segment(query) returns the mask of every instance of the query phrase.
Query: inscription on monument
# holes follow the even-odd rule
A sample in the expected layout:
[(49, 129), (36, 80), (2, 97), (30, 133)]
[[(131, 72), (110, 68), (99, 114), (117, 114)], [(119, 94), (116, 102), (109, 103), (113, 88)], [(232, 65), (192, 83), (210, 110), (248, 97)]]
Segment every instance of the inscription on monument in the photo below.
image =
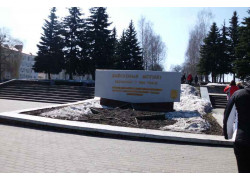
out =
[(181, 75), (180, 73), (170, 72), (143, 71), (136, 71), (106, 70), (97, 70), (96, 73), (95, 92), (95, 96), (110, 99), (128, 102), (135, 103), (140, 103), (163, 102), (178, 102), (180, 99), (180, 81)]

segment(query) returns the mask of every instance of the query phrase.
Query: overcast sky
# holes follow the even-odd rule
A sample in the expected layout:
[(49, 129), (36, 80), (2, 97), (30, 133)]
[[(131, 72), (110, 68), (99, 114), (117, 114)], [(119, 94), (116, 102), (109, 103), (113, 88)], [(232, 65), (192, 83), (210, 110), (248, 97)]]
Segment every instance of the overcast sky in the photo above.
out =
[[(197, 13), (205, 8), (211, 11), (214, 15), (213, 21), (220, 27), (225, 19), (227, 26), (229, 23), (229, 19), (233, 16), (233, 11), (237, 11), (241, 22), (243, 17), (248, 16), (247, 11), (248, 7), (208, 7), (210, 6), (214, 6), (214, 4), (205, 4), (201, 7), (150, 7), (150, 3), (146, 0), (142, 1), (138, 0), (134, 6), (130, 7), (125, 7), (126, 4), (121, 3), (103, 4), (83, 4), (79, 3), (75, 4), (63, 3), (63, 0), (54, 4), (48, 3), (46, 5), (46, 0), (41, 4), (39, 0), (36, 5), (32, 0), (29, 5), (24, 3), (30, 0), (24, 0), (22, 5), (18, 4), (12, 5), (8, 3), (14, 0), (10, 0), (4, 4), (6, 7), (0, 7), (0, 27), (6, 27), (12, 36), (21, 40), (24, 44), (24, 52), (35, 54), (37, 53), (37, 44), (40, 40), (42, 31), (42, 27), (50, 12), (50, 8), (53, 6), (57, 6), (57, 16), (62, 17), (68, 15), (68, 11), (65, 7), (76, 6), (82, 8), (82, 13), (84, 13), (86, 18), (89, 14), (89, 8), (94, 6), (100, 6), (105, 5), (111, 22), (113, 22), (112, 27), (116, 26), (119, 35), (129, 24), (130, 20), (133, 20), (136, 27), (137, 27), (138, 21), (142, 15), (144, 16), (154, 24), (154, 31), (161, 36), (167, 47), (167, 55), (164, 63), (164, 67), (167, 71), (172, 64), (180, 64), (184, 62), (185, 54), (189, 36), (189, 32), (195, 24)], [(158, 5), (156, 4), (152, 4), (151, 0), (151, 6)], [(237, 5), (234, 3), (229, 6)], [(158, 4), (160, 5), (165, 6), (165, 4)], [(142, 4), (137, 2), (145, 2)], [(127, 6), (131, 6), (131, 4), (127, 4)], [(177, 2), (182, 0), (177, 0)]]

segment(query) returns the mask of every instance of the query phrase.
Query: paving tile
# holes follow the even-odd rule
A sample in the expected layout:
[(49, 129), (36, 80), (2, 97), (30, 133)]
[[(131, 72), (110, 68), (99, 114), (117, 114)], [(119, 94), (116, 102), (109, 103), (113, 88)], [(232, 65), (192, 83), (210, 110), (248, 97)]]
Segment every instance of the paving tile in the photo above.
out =
[(233, 172), (237, 172), (236, 162), (232, 148), (226, 147), (215, 147), (190, 145), (167, 143), (158, 143), (117, 139), (104, 138), (46, 131), (19, 127), (9, 126), (0, 124), (0, 165), (5, 167), (0, 168), (0, 172), (45, 172), (43, 173), (65, 172), (72, 173), (70, 172), (84, 173), (91, 172), (95, 173), (102, 172), (160, 172)]

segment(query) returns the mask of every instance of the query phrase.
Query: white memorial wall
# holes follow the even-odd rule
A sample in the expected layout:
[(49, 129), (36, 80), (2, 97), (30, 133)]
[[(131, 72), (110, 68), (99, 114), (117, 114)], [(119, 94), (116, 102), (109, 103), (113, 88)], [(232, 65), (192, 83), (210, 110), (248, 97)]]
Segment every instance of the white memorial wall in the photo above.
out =
[(96, 70), (95, 91), (95, 96), (98, 97), (115, 100), (128, 102), (135, 103), (141, 103), (174, 102), (180, 102), (181, 73), (173, 72), (146, 71), (140, 70)]

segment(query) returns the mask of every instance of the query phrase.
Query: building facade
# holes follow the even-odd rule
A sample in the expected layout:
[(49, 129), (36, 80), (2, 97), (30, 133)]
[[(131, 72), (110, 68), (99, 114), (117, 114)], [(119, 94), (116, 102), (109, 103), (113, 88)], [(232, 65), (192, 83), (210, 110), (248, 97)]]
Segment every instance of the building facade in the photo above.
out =
[[(1, 80), (20, 79), (48, 79), (48, 75), (44, 73), (38, 73), (34, 72), (33, 67), (35, 63), (35, 56), (31, 54), (27, 54), (22, 52), (22, 47), (16, 49), (0, 48), (0, 71), (1, 69), (0, 78), (0, 82)], [(58, 74), (51, 74), (51, 79), (58, 80), (69, 80), (69, 76), (64, 70)], [(92, 80), (92, 76), (91, 75), (79, 76), (76, 75), (72, 78), (76, 81)]]
[(22, 55), (21, 49), (10, 49), (7, 47), (0, 47), (0, 81), (3, 80), (17, 78), (19, 78), (19, 71)]
[(31, 54), (30, 55), (28, 54), (22, 53), (21, 61), (19, 71), (19, 78), (17, 79), (39, 79), (39, 74), (35, 72), (34, 71), (32, 68), (35, 62), (34, 60), (35, 56)]

